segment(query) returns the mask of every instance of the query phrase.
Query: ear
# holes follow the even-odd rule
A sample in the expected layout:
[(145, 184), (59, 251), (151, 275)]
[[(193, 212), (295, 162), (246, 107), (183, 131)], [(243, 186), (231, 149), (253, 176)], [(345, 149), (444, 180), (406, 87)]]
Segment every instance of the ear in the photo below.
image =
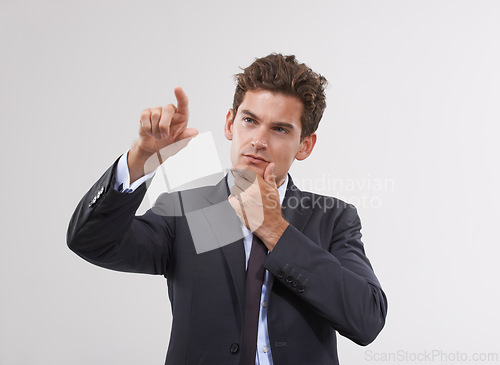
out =
[(233, 129), (234, 113), (232, 107), (228, 112), (226, 116), (226, 121), (224, 129), (224, 133), (227, 139), (231, 141), (233, 138)]
[(299, 150), (295, 156), (296, 159), (300, 161), (305, 159), (311, 154), (316, 142), (317, 138), (316, 132), (304, 137), (304, 138), (301, 143)]

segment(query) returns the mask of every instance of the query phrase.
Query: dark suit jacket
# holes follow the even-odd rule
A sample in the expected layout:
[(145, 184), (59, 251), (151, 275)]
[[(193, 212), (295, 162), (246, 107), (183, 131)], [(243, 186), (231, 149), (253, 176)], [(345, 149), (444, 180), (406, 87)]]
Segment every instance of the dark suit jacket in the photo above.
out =
[[(146, 191), (144, 184), (133, 193), (123, 194), (113, 190), (115, 166), (112, 166), (87, 193), (78, 206), (70, 222), (67, 239), (69, 248), (91, 263), (114, 270), (162, 275), (166, 276), (173, 317), (171, 335), (166, 364), (186, 364), (215, 365), (238, 364), (245, 302), (245, 258), (243, 240), (230, 243), (233, 232), (241, 232), (240, 222), (227, 200), (228, 191), (225, 179), (215, 186), (199, 188), (179, 193), (161, 195), (152, 209), (142, 216), (135, 217), (135, 213)], [(365, 254), (360, 233), (361, 225), (355, 207), (337, 199), (300, 191), (290, 179), (283, 204), (283, 214), (290, 224), (265, 262), (264, 267), (270, 272), (272, 281), (268, 307), (268, 328), (274, 365), (337, 364), (336, 331), (363, 346), (373, 341), (384, 325), (387, 307), (386, 298)], [(193, 236), (199, 241), (207, 240), (218, 247), (198, 253)]]

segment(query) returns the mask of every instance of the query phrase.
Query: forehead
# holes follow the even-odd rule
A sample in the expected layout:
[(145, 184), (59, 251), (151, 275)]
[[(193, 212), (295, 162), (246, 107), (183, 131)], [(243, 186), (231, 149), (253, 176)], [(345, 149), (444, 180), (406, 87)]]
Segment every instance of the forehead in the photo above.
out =
[(245, 111), (253, 114), (258, 117), (261, 122), (287, 122), (301, 127), (301, 118), (303, 110), (303, 104), (298, 98), (280, 93), (273, 92), (266, 90), (253, 90), (246, 92), (242, 102), (238, 108), (237, 114), (244, 114)]

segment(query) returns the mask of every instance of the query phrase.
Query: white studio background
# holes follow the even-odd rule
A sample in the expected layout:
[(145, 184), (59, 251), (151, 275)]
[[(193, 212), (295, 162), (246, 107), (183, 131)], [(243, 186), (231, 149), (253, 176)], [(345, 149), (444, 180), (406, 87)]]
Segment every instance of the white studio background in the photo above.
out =
[(293, 166), (292, 175), (299, 186), (355, 202), (362, 219), (366, 251), (390, 301), (386, 327), (374, 343), (364, 349), (343, 338), (338, 341), (341, 364), (396, 363), (382, 361), (383, 354), (406, 354), (402, 363), (447, 363), (441, 358), (417, 360), (417, 355), (436, 350), (447, 356), (456, 353), (500, 353), (498, 338), (500, 296), (498, 292), (499, 197), (498, 138), (500, 87), (500, 1), (460, 1), (428, 0), (388, 1), (176, 1), (0, 1), (0, 98), (2, 179), (0, 214), (0, 365), (163, 364), (168, 343), (171, 317), (164, 278), (114, 272), (92, 266), (69, 251), (65, 242), (66, 228), (76, 204), (93, 183), (136, 138), (139, 114), (144, 108), (174, 102), (173, 87), (182, 85), (190, 97), (191, 125), (203, 132), (212, 131), (223, 167), (229, 166), (229, 144), (221, 132), (234, 89), (233, 75), (259, 57), (274, 51), (293, 54), (329, 79), (328, 107), (320, 127), (318, 145), (310, 158)]

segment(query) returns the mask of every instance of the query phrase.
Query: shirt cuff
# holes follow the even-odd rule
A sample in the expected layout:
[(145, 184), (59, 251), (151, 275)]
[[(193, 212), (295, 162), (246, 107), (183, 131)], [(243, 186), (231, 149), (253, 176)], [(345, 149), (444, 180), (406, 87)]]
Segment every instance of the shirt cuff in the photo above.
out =
[(123, 193), (131, 193), (137, 189), (141, 184), (150, 179), (156, 174), (156, 170), (142, 177), (130, 184), (130, 175), (127, 160), (129, 150), (121, 156), (116, 167), (115, 175), (116, 177), (114, 188), (116, 190)]

